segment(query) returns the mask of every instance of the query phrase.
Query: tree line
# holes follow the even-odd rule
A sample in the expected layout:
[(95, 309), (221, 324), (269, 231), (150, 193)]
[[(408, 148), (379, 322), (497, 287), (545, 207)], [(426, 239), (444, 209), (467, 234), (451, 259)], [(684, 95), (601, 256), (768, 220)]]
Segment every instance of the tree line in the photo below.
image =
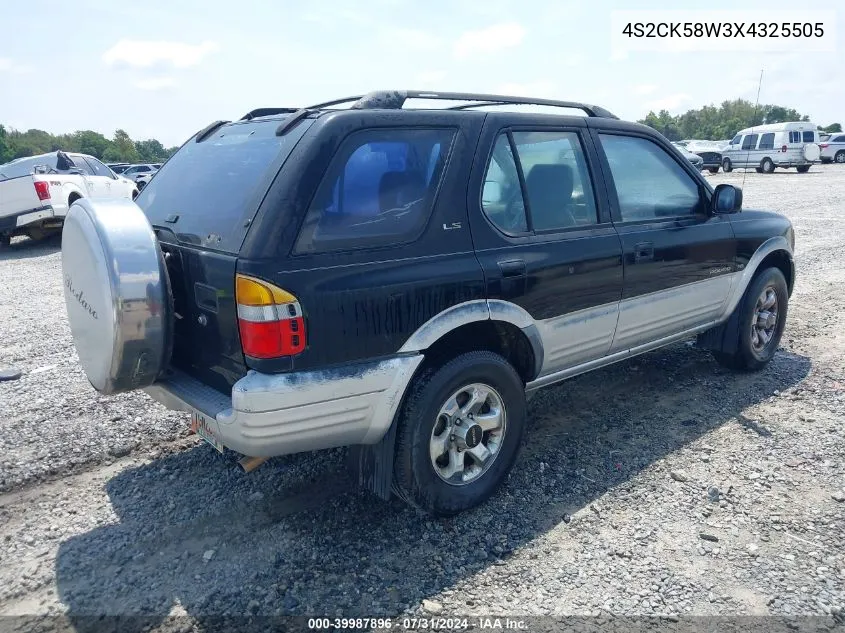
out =
[(0, 164), (19, 158), (51, 152), (58, 150), (81, 153), (93, 156), (105, 162), (150, 163), (161, 163), (175, 153), (178, 147), (165, 148), (159, 140), (153, 139), (133, 141), (124, 130), (118, 129), (110, 139), (97, 132), (89, 130), (82, 130), (67, 134), (55, 135), (39, 129), (30, 129), (26, 131), (7, 129), (0, 123)]
[[(739, 130), (757, 125), (790, 121), (809, 121), (809, 117), (792, 108), (769, 104), (756, 106), (752, 102), (741, 99), (724, 101), (720, 106), (709, 105), (675, 116), (670, 115), (668, 111), (662, 110), (657, 113), (650, 111), (645, 118), (637, 122), (650, 126), (665, 136), (671, 141), (686, 139), (719, 140), (731, 139)], [(842, 132), (842, 127), (838, 122), (824, 127), (818, 125), (818, 130), (830, 132)]]

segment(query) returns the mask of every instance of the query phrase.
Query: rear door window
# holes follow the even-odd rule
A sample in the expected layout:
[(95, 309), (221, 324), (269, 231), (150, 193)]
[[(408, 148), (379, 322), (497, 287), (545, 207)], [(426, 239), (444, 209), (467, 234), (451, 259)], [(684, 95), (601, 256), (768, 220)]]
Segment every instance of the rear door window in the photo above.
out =
[(452, 129), (414, 129), (374, 129), (357, 132), (345, 140), (332, 160), (307, 212), (295, 249), (296, 253), (324, 252), (411, 242), (420, 235), (431, 213), (439, 183), (442, 177), (454, 134)]
[(95, 175), (109, 178), (112, 179), (112, 173), (110, 169), (105, 165), (95, 158), (88, 156), (85, 157), (85, 161), (90, 167), (94, 174)]
[(804, 131), (803, 134), (803, 142), (808, 143), (816, 142), (815, 141), (815, 132), (813, 131)]
[(224, 126), (199, 143), (192, 139), (183, 146), (142, 190), (136, 201), (153, 224), (174, 231), (180, 240), (235, 254), (239, 251), (249, 225), (281, 166), (299, 140), (312, 123), (309, 118), (301, 121), (284, 135), (276, 136), (276, 130), (280, 124), (280, 117), (258, 121), (240, 122)]

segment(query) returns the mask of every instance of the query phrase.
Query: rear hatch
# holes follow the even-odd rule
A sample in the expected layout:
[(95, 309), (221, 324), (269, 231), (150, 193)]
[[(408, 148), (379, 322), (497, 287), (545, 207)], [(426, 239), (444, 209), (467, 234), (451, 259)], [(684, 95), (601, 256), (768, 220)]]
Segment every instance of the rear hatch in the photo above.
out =
[(224, 125), (198, 142), (193, 137), (169, 160), (142, 191), (136, 201), (147, 216), (159, 239), (169, 273), (174, 301), (174, 335), (172, 365), (220, 391), (227, 392), (247, 371), (239, 337), (235, 288), (238, 255), (250, 224), (279, 170), (312, 121), (304, 120), (280, 137), (275, 134), (284, 117), (274, 117)]

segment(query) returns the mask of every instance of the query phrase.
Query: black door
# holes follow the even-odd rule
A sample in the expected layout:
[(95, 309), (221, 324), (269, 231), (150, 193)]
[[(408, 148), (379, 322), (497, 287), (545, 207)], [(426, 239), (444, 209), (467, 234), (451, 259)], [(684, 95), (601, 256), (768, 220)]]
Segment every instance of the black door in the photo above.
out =
[(646, 344), (711, 323), (721, 315), (734, 279), (736, 251), (736, 242), (729, 218), (710, 213), (709, 192), (703, 179), (682, 156), (671, 147), (645, 135), (605, 129), (594, 130), (595, 143), (600, 150), (606, 172), (613, 218), (623, 245), (625, 277), (620, 315), (612, 350), (616, 352)]
[(620, 240), (610, 220), (609, 211), (596, 180), (596, 158), (583, 120), (574, 118), (562, 127), (559, 116), (538, 124), (536, 115), (527, 126), (525, 117), (517, 114), (490, 114), (486, 121), (469, 191), (469, 215), (476, 252), (483, 269), (492, 311), (519, 306), (536, 324), (543, 340), (545, 356), (541, 376), (599, 358), (608, 352), (616, 325), (623, 278)]

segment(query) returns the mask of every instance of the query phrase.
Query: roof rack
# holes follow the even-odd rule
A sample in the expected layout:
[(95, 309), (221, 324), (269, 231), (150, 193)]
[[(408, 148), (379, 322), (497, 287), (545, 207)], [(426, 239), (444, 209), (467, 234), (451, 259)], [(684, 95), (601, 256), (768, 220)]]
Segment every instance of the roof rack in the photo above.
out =
[(535, 105), (579, 109), (591, 117), (619, 119), (614, 115), (600, 106), (586, 104), (579, 102), (515, 96), (475, 93), (417, 91), (412, 90), (400, 91), (375, 91), (362, 95), (333, 100), (307, 107), (310, 109), (320, 109), (339, 104), (352, 102), (351, 109), (401, 109), (407, 99), (420, 99), (454, 101), (472, 101), (477, 103), (466, 104), (445, 108), (452, 110), (460, 110), (486, 106), (511, 105)]
[(280, 114), (287, 114), (296, 112), (299, 108), (274, 108), (260, 108), (250, 111), (239, 120), (243, 121), (247, 121), (255, 118)]

